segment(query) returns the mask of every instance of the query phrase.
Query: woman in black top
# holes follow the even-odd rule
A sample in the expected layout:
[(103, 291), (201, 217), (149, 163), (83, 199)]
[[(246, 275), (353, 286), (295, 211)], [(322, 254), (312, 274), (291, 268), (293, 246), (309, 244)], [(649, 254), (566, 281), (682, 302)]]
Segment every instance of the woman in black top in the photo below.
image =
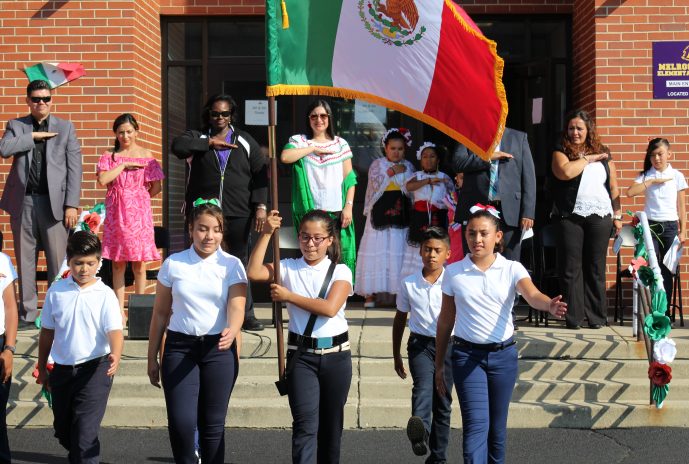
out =
[[(236, 103), (230, 95), (219, 94), (211, 97), (202, 109), (202, 130), (188, 130), (173, 140), (172, 151), (179, 159), (186, 159), (189, 167), (185, 199), (185, 212), (193, 211), (192, 203), (197, 198), (218, 198), (221, 202), (224, 219), (224, 242), (228, 252), (247, 264), (249, 249), (248, 244), (252, 226), (261, 231), (266, 215), (266, 205), (268, 190), (268, 180), (266, 159), (257, 143), (249, 134), (233, 125), (236, 118)], [(243, 328), (249, 330), (263, 330), (263, 325), (255, 318), (250, 289), (247, 294), (245, 319)]]

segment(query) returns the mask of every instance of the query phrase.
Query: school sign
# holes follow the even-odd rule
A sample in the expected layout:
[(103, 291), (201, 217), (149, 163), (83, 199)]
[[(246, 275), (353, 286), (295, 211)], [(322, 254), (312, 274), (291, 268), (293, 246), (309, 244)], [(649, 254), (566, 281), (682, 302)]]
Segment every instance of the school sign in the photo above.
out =
[(653, 42), (653, 91), (654, 99), (689, 99), (689, 41), (677, 41), (673, 42)]

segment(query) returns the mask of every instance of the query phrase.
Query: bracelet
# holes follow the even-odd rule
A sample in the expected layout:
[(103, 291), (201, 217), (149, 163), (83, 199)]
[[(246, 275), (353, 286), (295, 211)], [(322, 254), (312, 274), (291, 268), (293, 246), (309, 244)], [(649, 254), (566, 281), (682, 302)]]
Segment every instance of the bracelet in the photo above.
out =
[(353, 204), (353, 201), (350, 201), (348, 200), (344, 203), (347, 205), (353, 206), (354, 202)]
[(266, 205), (262, 204), (260, 204), (256, 206), (257, 211), (258, 210), (262, 210), (267, 211), (267, 209)]

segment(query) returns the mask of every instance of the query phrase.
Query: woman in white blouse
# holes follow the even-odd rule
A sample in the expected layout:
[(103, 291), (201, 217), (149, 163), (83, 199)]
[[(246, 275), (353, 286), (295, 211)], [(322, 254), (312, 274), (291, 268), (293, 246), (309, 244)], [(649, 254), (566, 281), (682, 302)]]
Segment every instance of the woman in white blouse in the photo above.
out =
[(567, 116), (561, 142), (552, 155), (552, 169), (555, 180), (553, 186), (553, 217), (559, 217), (560, 274), (563, 298), (568, 303), (567, 328), (578, 330), (586, 317), (589, 328), (598, 329), (607, 324), (606, 280), (606, 256), (612, 229), (619, 231), (622, 226), (619, 193), (615, 169), (608, 148), (601, 143), (593, 120), (586, 111), (578, 110)]
[[(225, 252), (220, 248), (223, 238), (223, 215), (218, 199), (205, 200), (197, 199), (191, 214), (189, 230), (193, 243), (189, 249), (172, 255), (165, 260), (159, 272), (153, 313), (149, 332), (148, 371), (150, 382), (160, 388), (161, 377), (165, 397), (171, 446), (175, 463), (196, 463), (194, 436), (198, 424), (200, 456), (203, 463), (224, 463), (224, 427), (229, 401), (238, 373), (238, 340), (244, 317), (247, 286), (246, 274), (240, 259)], [(168, 319), (169, 323), (161, 364), (157, 359)]]

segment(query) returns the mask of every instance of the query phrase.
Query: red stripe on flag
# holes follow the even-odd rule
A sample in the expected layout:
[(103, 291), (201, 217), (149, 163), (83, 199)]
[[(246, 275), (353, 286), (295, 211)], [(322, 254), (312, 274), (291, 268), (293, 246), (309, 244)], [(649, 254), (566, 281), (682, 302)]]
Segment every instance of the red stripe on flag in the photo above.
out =
[[(497, 128), (501, 123), (502, 104), (497, 90), (495, 59), (487, 42), (467, 31), (445, 2), (443, 9), (439, 46), (434, 74), (424, 113), (442, 122), (486, 151), (490, 148), (496, 133), (486, 127)], [(458, 111), (459, 107), (472, 109), (470, 118), (466, 118), (467, 111)], [(458, 13), (462, 13), (461, 8), (457, 7)]]

